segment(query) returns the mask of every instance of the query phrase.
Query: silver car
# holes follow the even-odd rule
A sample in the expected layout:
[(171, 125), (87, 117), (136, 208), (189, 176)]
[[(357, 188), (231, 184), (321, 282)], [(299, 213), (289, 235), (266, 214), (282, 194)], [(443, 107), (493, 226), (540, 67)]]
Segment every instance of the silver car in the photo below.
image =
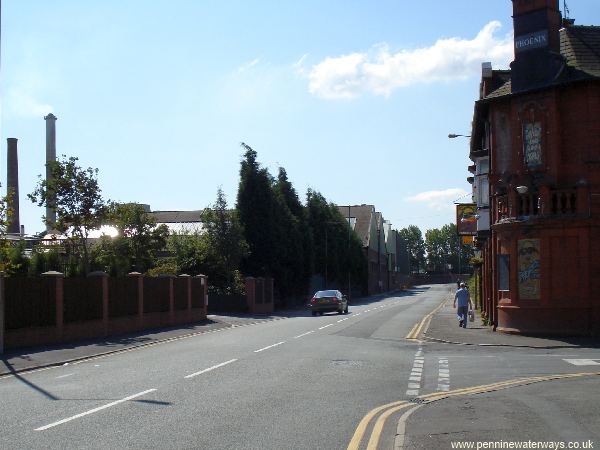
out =
[(323, 291), (318, 291), (313, 295), (308, 304), (308, 306), (313, 316), (327, 312), (336, 311), (340, 314), (348, 314), (348, 302), (346, 297), (339, 290), (325, 290)]

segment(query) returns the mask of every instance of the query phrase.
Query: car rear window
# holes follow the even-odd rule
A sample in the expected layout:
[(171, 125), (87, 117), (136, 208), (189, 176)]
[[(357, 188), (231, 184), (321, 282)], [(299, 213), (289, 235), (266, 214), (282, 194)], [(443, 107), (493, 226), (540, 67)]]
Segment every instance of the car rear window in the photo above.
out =
[(329, 290), (327, 291), (318, 291), (315, 295), (316, 298), (331, 297), (336, 297), (337, 295), (337, 291), (333, 290)]

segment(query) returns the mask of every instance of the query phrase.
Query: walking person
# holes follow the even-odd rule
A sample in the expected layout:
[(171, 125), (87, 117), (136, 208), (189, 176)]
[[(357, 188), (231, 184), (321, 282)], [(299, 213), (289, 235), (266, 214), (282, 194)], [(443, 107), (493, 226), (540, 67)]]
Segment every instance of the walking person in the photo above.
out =
[(469, 309), (473, 310), (473, 306), (470, 298), (470, 294), (464, 282), (461, 282), (458, 290), (456, 291), (454, 299), (454, 308), (457, 308), (457, 314), (459, 321), (459, 327), (467, 328), (468, 319), (468, 315)]

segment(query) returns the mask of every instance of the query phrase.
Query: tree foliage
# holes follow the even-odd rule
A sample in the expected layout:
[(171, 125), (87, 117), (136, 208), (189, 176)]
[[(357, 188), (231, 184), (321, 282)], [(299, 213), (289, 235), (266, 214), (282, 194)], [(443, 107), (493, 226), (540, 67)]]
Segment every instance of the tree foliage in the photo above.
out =
[(400, 237), (406, 241), (409, 254), (410, 266), (410, 270), (413, 272), (418, 272), (423, 269), (425, 269), (425, 243), (420, 229), (416, 225), (411, 225), (406, 228), (399, 230)]
[[(306, 207), (302, 204), (284, 169), (280, 168), (276, 179), (258, 163), (256, 151), (242, 142), (245, 152), (241, 162), (240, 179), (236, 206), (249, 248), (249, 255), (243, 260), (242, 267), (246, 275), (259, 276), (273, 276), (278, 296), (286, 298), (306, 295), (312, 274), (316, 272), (325, 274), (325, 246), (328, 252), (327, 258), (328, 278), (340, 286), (346, 286), (349, 270), (359, 281), (366, 266), (360, 242), (350, 232), (350, 246), (348, 242), (348, 225), (335, 205), (328, 203), (321, 194), (309, 190)], [(326, 247), (324, 226), (328, 227), (328, 240), (331, 233), (331, 241)]]
[(454, 273), (470, 271), (470, 260), (473, 255), (473, 246), (462, 243), (462, 238), (457, 233), (457, 229), (455, 224), (451, 223), (443, 226), (439, 229), (431, 229), (426, 232), (425, 241), (425, 245), (427, 253), (427, 266), (430, 271), (439, 272), (445, 272), (449, 271)]
[(87, 273), (89, 269), (89, 251), (88, 238), (91, 231), (100, 227), (106, 217), (106, 204), (102, 197), (97, 178), (98, 169), (89, 168), (84, 169), (77, 164), (78, 158), (74, 157), (67, 158), (64, 154), (61, 158), (47, 163), (51, 174), (50, 179), (43, 179), (39, 175), (39, 181), (33, 193), (28, 196), (32, 202), (40, 206), (51, 206), (56, 212), (56, 223), (50, 224), (45, 216), (43, 220), (61, 234), (65, 236), (69, 244), (69, 248), (76, 257), (81, 259), (83, 268)]
[(208, 275), (212, 286), (224, 290), (232, 289), (239, 281), (239, 269), (242, 259), (248, 255), (248, 245), (245, 240), (243, 230), (239, 220), (237, 211), (228, 209), (226, 198), (220, 187), (217, 192), (216, 202), (210, 208), (205, 208), (201, 214), (201, 218), (206, 251), (205, 256), (207, 265), (212, 270)]
[(362, 249), (362, 243), (356, 234), (349, 229), (349, 224), (339, 211), (336, 205), (328, 202), (323, 195), (318, 192), (309, 189), (307, 193), (307, 207), (308, 223), (313, 235), (313, 247), (315, 272), (324, 276), (326, 287), (335, 284), (345, 288), (348, 284), (348, 274), (353, 285), (361, 281), (365, 282), (367, 267), (366, 258)]
[(242, 267), (246, 275), (255, 276), (273, 276), (277, 262), (276, 258), (275, 205), (275, 196), (273, 190), (273, 179), (266, 169), (261, 167), (257, 160), (257, 152), (246, 144), (240, 143), (245, 150), (241, 163), (240, 174), (240, 181), (238, 190), (236, 208), (238, 212), (240, 222), (244, 229), (245, 237), (249, 247), (249, 253), (243, 262)]

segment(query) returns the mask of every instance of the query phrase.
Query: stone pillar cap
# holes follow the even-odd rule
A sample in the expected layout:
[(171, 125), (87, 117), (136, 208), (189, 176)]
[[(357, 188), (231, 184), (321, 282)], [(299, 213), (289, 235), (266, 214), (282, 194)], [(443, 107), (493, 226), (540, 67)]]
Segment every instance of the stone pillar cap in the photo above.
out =
[(40, 275), (45, 276), (64, 276), (64, 274), (60, 272), (56, 271), (50, 271), (43, 273)]

